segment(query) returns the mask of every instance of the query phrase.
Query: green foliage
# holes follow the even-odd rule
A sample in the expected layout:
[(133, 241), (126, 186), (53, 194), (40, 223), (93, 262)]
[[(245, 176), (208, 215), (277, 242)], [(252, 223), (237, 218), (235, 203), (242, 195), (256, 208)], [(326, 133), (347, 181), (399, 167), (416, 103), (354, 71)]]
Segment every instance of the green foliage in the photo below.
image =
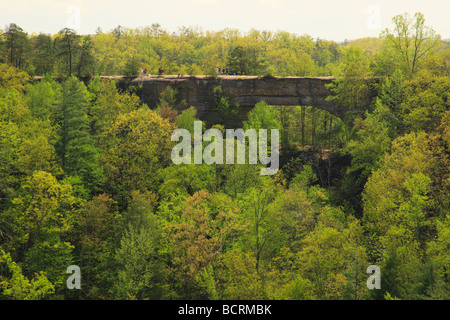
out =
[(163, 92), (161, 92), (159, 100), (160, 100), (160, 106), (165, 104), (172, 108), (174, 108), (176, 105), (177, 101), (177, 97), (178, 91), (170, 86), (167, 86)]
[(117, 281), (115, 281), (114, 296), (120, 299), (155, 299), (162, 298), (164, 293), (163, 276), (163, 261), (159, 258), (158, 249), (160, 245), (161, 229), (155, 216), (150, 215), (142, 226), (137, 226), (130, 224), (123, 234), (118, 248), (114, 257), (118, 267)]
[(244, 122), (244, 131), (250, 128), (256, 130), (256, 132), (259, 132), (259, 129), (268, 129), (268, 138), (270, 141), (270, 129), (280, 129), (281, 125), (278, 120), (275, 111), (275, 107), (268, 105), (266, 102), (262, 101), (255, 105), (255, 106), (251, 111), (248, 116), (248, 120)]
[(33, 53), (32, 62), (35, 69), (34, 72), (37, 75), (44, 75), (53, 72), (55, 65), (55, 61), (54, 57), (55, 53), (55, 49), (51, 35), (41, 33), (35, 37), (31, 37), (32, 46), (34, 54)]
[(448, 282), (446, 279), (446, 271), (450, 265), (449, 255), (450, 233), (450, 220), (448, 215), (442, 219), (436, 222), (437, 236), (434, 240), (428, 242), (426, 252), (430, 260), (430, 270), (428, 283), (424, 281), (429, 286), (425, 285), (423, 290), (425, 296), (428, 296), (434, 299), (448, 298), (450, 294), (450, 288)]
[(406, 113), (404, 117), (405, 126), (409, 128), (409, 130), (414, 131), (424, 130), (428, 132), (434, 129), (438, 126), (443, 115), (450, 103), (450, 81), (449, 77), (434, 77), (425, 71), (420, 71), (418, 76), (406, 84), (405, 93), (408, 98), (404, 101), (403, 107)]
[(21, 69), (25, 69), (27, 62), (26, 56), (30, 49), (30, 42), (27, 33), (24, 32), (23, 29), (14, 23), (10, 23), (5, 30), (3, 36), (5, 40), (4, 44), (5, 54), (9, 63), (15, 67)]
[(75, 57), (80, 49), (80, 37), (75, 30), (68, 28), (64, 28), (59, 31), (57, 38), (55, 39), (55, 43), (57, 50), (57, 55), (60, 59), (59, 63), (61, 73), (65, 75), (71, 76), (75, 66)]
[(133, 190), (139, 190), (143, 191), (148, 190), (156, 192), (159, 186), (156, 173), (168, 165), (170, 160), (171, 143), (170, 138), (174, 128), (173, 124), (157, 115), (154, 111), (142, 108), (131, 112), (119, 115), (111, 126), (104, 134), (102, 138), (105, 152), (102, 154), (101, 163), (105, 169), (105, 174), (108, 180), (107, 185), (109, 191), (119, 203), (121, 207), (126, 207), (128, 195)]
[[(0, 299), (301, 299), (387, 299), (448, 299), (450, 295), (449, 272), (450, 222), (450, 127), (448, 63), (448, 47), (426, 26), (420, 13), (412, 19), (405, 15), (394, 18), (395, 30), (384, 33), (382, 38), (367, 38), (340, 44), (282, 31), (276, 32), (252, 30), (244, 34), (232, 28), (208, 33), (193, 27), (180, 29), (171, 35), (158, 25), (135, 29), (120, 27), (87, 37), (65, 28), (57, 35), (27, 35), (18, 25), (10, 24), (0, 38), (0, 93)], [(330, 101), (348, 112), (343, 120), (309, 106), (271, 106), (261, 100), (248, 114), (243, 129), (280, 129), (280, 169), (275, 176), (261, 176), (259, 164), (176, 165), (171, 162), (172, 134), (177, 127), (193, 133), (198, 110), (179, 99), (176, 85), (167, 87), (156, 106), (141, 105), (137, 90), (120, 91), (115, 82), (97, 76), (85, 84), (71, 75), (134, 75), (142, 67), (154, 75), (160, 66), (169, 74), (212, 75), (216, 66), (246, 75), (295, 76), (335, 76)], [(203, 128), (217, 128), (223, 133), (241, 110), (232, 105), (216, 76), (217, 86), (212, 93), (211, 102), (222, 115), (221, 123), (203, 123)], [(74, 264), (82, 268), (82, 290), (66, 290), (67, 266)], [(368, 290), (366, 283), (370, 264), (381, 268), (381, 289)], [(34, 74), (46, 76), (29, 81)], [(365, 77), (382, 76), (372, 82)]]
[(374, 227), (378, 234), (383, 235), (388, 229), (390, 225), (395, 224), (397, 214), (395, 214), (408, 199), (412, 195), (411, 191), (405, 192), (409, 185), (408, 180), (412, 175), (421, 174), (422, 180), (425, 179), (422, 175), (430, 174), (433, 159), (431, 153), (427, 144), (426, 135), (422, 133), (417, 135), (415, 134), (406, 135), (393, 141), (390, 154), (386, 154), (382, 160), (380, 167), (370, 176), (363, 192), (364, 211), (364, 218), (368, 227)]
[(55, 291), (58, 292), (64, 291), (66, 284), (67, 275), (66, 271), (67, 267), (73, 264), (73, 252), (74, 246), (67, 242), (62, 242), (56, 238), (49, 241), (44, 241), (39, 243), (28, 250), (25, 257), (25, 262), (26, 268), (31, 275), (34, 271), (45, 270), (46, 277), (55, 287)]
[(42, 119), (48, 119), (56, 112), (57, 106), (61, 103), (62, 95), (62, 89), (61, 85), (54, 80), (48, 76), (39, 82), (33, 85), (28, 87), (26, 92), (27, 104), (33, 116)]
[(78, 56), (78, 60), (76, 65), (77, 75), (78, 77), (87, 76), (91, 76), (94, 72), (94, 68), (95, 58), (93, 54), (93, 43), (90, 35), (82, 37)]
[(410, 17), (408, 13), (395, 16), (392, 20), (395, 26), (393, 31), (387, 29), (382, 32), (382, 36), (386, 38), (395, 50), (395, 51), (401, 55), (404, 68), (408, 75), (411, 75), (415, 73), (420, 65), (421, 61), (437, 47), (441, 37), (430, 27), (425, 25), (424, 15), (419, 12), (415, 13), (413, 18)]
[(0, 89), (14, 89), (18, 91), (23, 91), (25, 85), (30, 79), (29, 74), (14, 67), (8, 64), (0, 63)]
[(27, 249), (41, 242), (57, 236), (62, 236), (71, 230), (73, 221), (75, 199), (72, 194), (72, 189), (70, 185), (64, 185), (59, 183), (56, 178), (49, 173), (41, 171), (36, 171), (25, 180), (24, 180), (17, 194), (12, 200), (13, 205), (6, 214), (6, 219), (11, 223), (13, 227), (12, 231), (15, 236), (14, 244), (18, 247), (23, 246), (22, 249)]
[(122, 72), (125, 76), (132, 77), (138, 76), (139, 75), (140, 65), (138, 60), (136, 57), (132, 57), (127, 60), (123, 69)]
[(62, 101), (57, 111), (55, 112), (56, 124), (59, 128), (59, 134), (60, 138), (59, 143), (55, 146), (59, 157), (62, 163), (62, 168), (67, 175), (77, 175), (82, 178), (89, 190), (96, 191), (102, 180), (103, 170), (99, 166), (99, 150), (94, 146), (94, 142), (89, 131), (89, 121), (87, 115), (90, 102), (90, 95), (85, 85), (80, 81), (73, 77), (71, 77), (62, 84)]
[(239, 223), (237, 214), (238, 209), (229, 197), (220, 194), (212, 195), (202, 190), (187, 199), (184, 211), (180, 220), (166, 226), (170, 244), (175, 243), (172, 262), (176, 267), (171, 273), (174, 288), (189, 298), (200, 298), (211, 294), (210, 285), (205, 287), (203, 272), (210, 267), (217, 268), (223, 255), (232, 245), (232, 239), (244, 230), (245, 226)]
[(221, 86), (217, 86), (213, 88), (213, 90), (214, 104), (217, 110), (222, 113), (226, 113), (230, 109), (229, 98), (224, 94), (222, 89)]
[(197, 111), (195, 107), (191, 107), (187, 109), (182, 111), (180, 115), (178, 116), (176, 121), (177, 125), (177, 127), (181, 129), (185, 129), (189, 131), (192, 136), (194, 133), (194, 122), (200, 120), (196, 118)]
[(22, 300), (38, 300), (47, 298), (53, 294), (54, 290), (54, 286), (47, 278), (43, 272), (36, 275), (31, 281), (23, 275), (21, 267), (13, 261), (10, 254), (1, 249), (0, 250), (0, 265), (2, 265), (0, 277), (0, 295), (3, 299)]
[(221, 299), (233, 300), (264, 299), (263, 278), (256, 272), (256, 261), (254, 255), (250, 253), (244, 253), (237, 249), (233, 249), (226, 252), (223, 258), (219, 274), (217, 278), (226, 285), (221, 292)]
[(96, 142), (96, 146), (101, 147), (100, 138), (110, 127), (115, 119), (121, 114), (125, 114), (136, 110), (140, 107), (139, 98), (137, 95), (124, 92), (119, 92), (115, 81), (102, 81), (98, 76), (89, 82), (88, 88), (92, 102), (87, 111), (90, 130), (92, 136)]
[(72, 236), (75, 247), (74, 251), (76, 258), (75, 264), (83, 266), (83, 296), (90, 299), (96, 299), (100, 297), (107, 297), (109, 294), (109, 288), (114, 281), (113, 274), (113, 257), (114, 247), (118, 245), (118, 241), (123, 222), (122, 217), (119, 213), (117, 208), (117, 204), (111, 197), (106, 194), (101, 194), (88, 201), (83, 203), (77, 216), (73, 230)]
[(229, 51), (227, 63), (231, 72), (234, 72), (240, 75), (260, 75), (263, 70), (264, 61), (262, 57), (262, 52), (260, 48), (256, 47), (245, 47), (238, 45)]
[(341, 299), (350, 298), (357, 299), (364, 295), (366, 283), (361, 271), (367, 268), (365, 249), (362, 245), (362, 229), (358, 222), (350, 222), (348, 228), (340, 230), (326, 226), (319, 225), (316, 229), (305, 238), (303, 247), (298, 253), (298, 264), (306, 279), (310, 280), (313, 286), (313, 293), (320, 299)]
[(163, 198), (170, 197), (178, 194), (180, 195), (191, 196), (195, 193), (201, 190), (214, 190), (215, 178), (215, 171), (208, 165), (193, 165), (195, 164), (186, 165), (182, 164), (182, 165), (171, 166), (166, 168), (161, 171), (161, 177), (163, 181), (159, 189), (159, 192)]
[(370, 81), (366, 78), (371, 76), (372, 72), (370, 69), (370, 62), (361, 49), (356, 47), (350, 47), (347, 51), (342, 66), (343, 70), (342, 71), (341, 77), (335, 80), (328, 86), (334, 94), (326, 99), (332, 101), (338, 106), (347, 109), (346, 117), (343, 119), (346, 124), (351, 124), (354, 118), (358, 115), (358, 111), (370, 104), (370, 91), (371, 85)]
[(219, 112), (221, 120), (219, 124), (226, 124), (227, 120), (232, 120), (236, 118), (240, 109), (239, 104), (231, 104), (227, 95), (223, 91), (222, 87), (219, 85), (215, 87), (214, 86), (212, 94), (213, 95), (212, 102), (215, 109)]
[(361, 122), (356, 132), (355, 139), (351, 139), (346, 145), (343, 150), (347, 152), (352, 156), (351, 165), (347, 170), (346, 175), (342, 182), (343, 186), (343, 191), (341, 195), (351, 204), (356, 213), (361, 214), (361, 199), (360, 195), (363, 190), (367, 180), (374, 170), (378, 169), (380, 160), (382, 159), (385, 153), (389, 151), (391, 144), (391, 137), (388, 126), (388, 122), (381, 116), (385, 114), (384, 106), (378, 104), (374, 113), (366, 113), (366, 118)]

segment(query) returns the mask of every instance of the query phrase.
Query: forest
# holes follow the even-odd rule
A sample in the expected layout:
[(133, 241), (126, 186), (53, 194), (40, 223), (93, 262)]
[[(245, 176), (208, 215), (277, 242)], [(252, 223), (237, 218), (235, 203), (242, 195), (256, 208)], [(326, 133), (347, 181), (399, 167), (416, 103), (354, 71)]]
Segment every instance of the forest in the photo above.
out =
[[(99, 29), (93, 35), (81, 35), (66, 27), (56, 34), (29, 34), (13, 22), (0, 31), (0, 300), (382, 300), (450, 300), (450, 40), (444, 40), (426, 22), (422, 13), (393, 16), (393, 29), (385, 29), (378, 38), (357, 39), (340, 43), (290, 33), (252, 30), (245, 34), (237, 30), (205, 31), (198, 27), (183, 27), (171, 34), (158, 24), (136, 29), (120, 26), (106, 33)], [(135, 88), (119, 89), (115, 81), (103, 80), (98, 76), (138, 76), (143, 67), (154, 76), (161, 66), (166, 74), (215, 75), (215, 68), (229, 68), (243, 75), (278, 77), (295, 76), (333, 76), (329, 100), (348, 111), (342, 119), (310, 106), (271, 106), (261, 100), (249, 113), (243, 128), (280, 130), (280, 170), (274, 175), (260, 175), (261, 164), (174, 164), (171, 160), (172, 132), (179, 127), (192, 133), (197, 116), (195, 107), (178, 100), (176, 89), (167, 87), (154, 107), (141, 103)], [(211, 102), (225, 118), (233, 117), (237, 109), (217, 87)], [(68, 267), (74, 265), (81, 269), (81, 289), (71, 290), (67, 287)], [(367, 268), (374, 264), (381, 269), (381, 288), (369, 290)], [(205, 128), (227, 129), (223, 123), (204, 123)], [(368, 92), (377, 93), (367, 101)]]

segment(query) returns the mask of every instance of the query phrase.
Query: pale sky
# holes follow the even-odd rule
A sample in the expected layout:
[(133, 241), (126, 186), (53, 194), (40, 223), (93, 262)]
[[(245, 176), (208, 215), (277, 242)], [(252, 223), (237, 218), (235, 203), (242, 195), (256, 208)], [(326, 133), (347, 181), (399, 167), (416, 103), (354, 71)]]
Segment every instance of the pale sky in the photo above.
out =
[(7, 24), (14, 22), (30, 34), (42, 32), (53, 34), (65, 27), (74, 28), (79, 34), (93, 34), (99, 26), (105, 33), (119, 25), (130, 28), (142, 27), (157, 23), (170, 32), (176, 31), (178, 27), (199, 26), (205, 31), (217, 31), (227, 28), (238, 29), (244, 33), (251, 29), (277, 31), (282, 30), (300, 35), (308, 34), (314, 38), (339, 41), (355, 39), (368, 36), (377, 37), (382, 29), (392, 26), (391, 21), (393, 16), (407, 12), (412, 15), (419, 11), (423, 13), (427, 24), (445, 39), (450, 39), (450, 0), (119, 0), (0, 0), (0, 28), (4, 29)]

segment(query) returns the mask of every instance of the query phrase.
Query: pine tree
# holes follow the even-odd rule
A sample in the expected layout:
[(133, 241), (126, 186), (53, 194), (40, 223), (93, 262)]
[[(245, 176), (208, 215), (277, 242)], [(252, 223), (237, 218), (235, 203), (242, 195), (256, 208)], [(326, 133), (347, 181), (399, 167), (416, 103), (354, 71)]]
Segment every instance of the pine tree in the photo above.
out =
[(56, 145), (56, 149), (61, 161), (64, 172), (68, 175), (81, 177), (88, 188), (92, 191), (99, 182), (102, 176), (102, 172), (98, 165), (99, 155), (99, 151), (94, 145), (93, 139), (89, 132), (89, 120), (87, 115), (87, 111), (89, 104), (89, 94), (85, 85), (74, 77), (71, 77), (63, 83), (62, 101), (56, 115), (57, 123), (60, 129), (59, 132), (60, 139)]

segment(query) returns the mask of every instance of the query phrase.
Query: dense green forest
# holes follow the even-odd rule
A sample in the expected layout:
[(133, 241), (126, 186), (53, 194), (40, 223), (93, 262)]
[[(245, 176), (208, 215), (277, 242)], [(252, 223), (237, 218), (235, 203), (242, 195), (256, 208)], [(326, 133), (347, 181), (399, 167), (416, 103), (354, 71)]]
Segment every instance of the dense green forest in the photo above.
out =
[[(450, 299), (450, 44), (427, 26), (421, 13), (412, 16), (402, 15), (393, 18), (395, 29), (383, 31), (379, 37), (339, 43), (281, 31), (275, 32), (253, 30), (245, 34), (233, 29), (207, 33), (197, 27), (183, 27), (171, 35), (158, 24), (136, 30), (119, 26), (107, 34), (98, 28), (96, 35), (79, 35), (72, 29), (63, 29), (57, 34), (28, 34), (13, 22), (2, 30), (0, 40), (0, 299), (358, 299)], [(263, 100), (251, 110), (242, 128), (280, 129), (280, 170), (273, 176), (260, 175), (260, 164), (210, 165), (206, 164), (176, 165), (171, 161), (171, 133), (179, 127), (192, 132), (196, 114), (195, 105), (181, 108), (174, 89), (168, 88), (153, 107), (141, 103), (134, 90), (119, 90), (115, 82), (102, 80), (96, 75), (138, 75), (142, 67), (154, 75), (161, 66), (166, 74), (213, 75), (216, 67), (225, 67), (245, 75), (272, 76), (334, 76), (330, 101), (349, 110), (342, 120), (310, 106), (268, 106)], [(68, 265), (81, 267), (81, 290), (69, 290), (66, 285)], [(381, 271), (381, 289), (367, 289), (368, 266), (377, 264)], [(224, 95), (218, 97), (215, 107), (227, 117), (235, 111)], [(226, 128), (220, 123), (205, 123), (205, 127)], [(370, 90), (377, 93), (368, 104), (365, 98)], [(379, 79), (374, 84), (363, 80), (370, 77)]]

